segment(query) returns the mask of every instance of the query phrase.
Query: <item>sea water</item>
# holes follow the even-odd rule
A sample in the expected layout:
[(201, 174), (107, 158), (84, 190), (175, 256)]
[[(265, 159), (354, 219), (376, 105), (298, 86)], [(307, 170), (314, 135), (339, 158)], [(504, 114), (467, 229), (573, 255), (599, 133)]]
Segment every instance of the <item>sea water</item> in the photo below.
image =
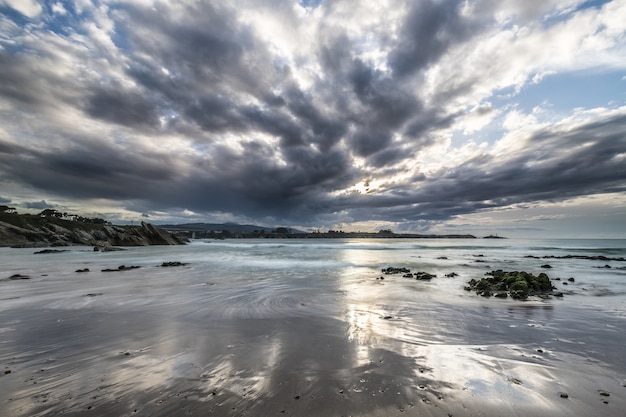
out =
[[(626, 261), (626, 240), (426, 239), (235, 239), (227, 240), (195, 240), (184, 246), (129, 247), (122, 251), (95, 252), (89, 247), (54, 248), (62, 252), (35, 254), (39, 249), (0, 248), (0, 370), (7, 372), (0, 380), (0, 415), (51, 415), (98, 405), (104, 416), (135, 409), (140, 392), (156, 396), (143, 403), (146, 415), (170, 415), (156, 407), (158, 396), (176, 387), (178, 393), (200, 391), (209, 399), (215, 390), (255, 389), (256, 393), (238, 401), (237, 408), (216, 415), (238, 415), (241, 406), (254, 411), (261, 398), (270, 397), (275, 404), (282, 400), (273, 382), (290, 374), (302, 386), (318, 381), (319, 389), (353, 384), (352, 395), (365, 391), (360, 381), (404, 383), (409, 388), (376, 388), (380, 394), (392, 389), (404, 400), (401, 410), (414, 403), (419, 386), (439, 386), (438, 390), (419, 392), (433, 402), (446, 392), (460, 400), (491, 400), (501, 397), (521, 407), (530, 400), (543, 404), (545, 415), (560, 415), (564, 403), (553, 403), (559, 389), (590, 398), (589, 413), (595, 412), (595, 396), (600, 389), (626, 390), (626, 361), (622, 352), (626, 341)], [(464, 289), (468, 281), (495, 269), (547, 273), (561, 296), (523, 300), (484, 298)], [(401, 267), (432, 274), (437, 277), (425, 282), (381, 273), (387, 267)], [(626, 404), (625, 396), (613, 394), (610, 404)], [(354, 403), (344, 403), (348, 414), (362, 401), (355, 397)], [(176, 261), (185, 265), (165, 267), (161, 264)], [(511, 388), (511, 381), (523, 381), (521, 388)], [(619, 415), (619, 410), (605, 409), (606, 415)], [(377, 399), (372, 405), (397, 403)], [(9, 279), (17, 273), (30, 279)], [(582, 405), (571, 401), (572, 409), (579, 410)], [(107, 272), (123, 266), (136, 268)], [(588, 259), (602, 255), (606, 260)]]
[[(6, 280), (0, 283), (1, 311), (24, 305), (34, 305), (40, 308), (96, 308), (100, 306), (123, 308), (185, 306), (180, 313), (200, 315), (205, 314), (241, 317), (268, 317), (316, 314), (341, 315), (348, 304), (362, 302), (392, 306), (396, 300), (406, 308), (423, 303), (520, 305), (520, 301), (484, 299), (462, 289), (471, 278), (480, 279), (486, 272), (497, 269), (526, 271), (536, 274), (544, 272), (554, 279), (553, 284), (566, 296), (561, 300), (530, 299), (524, 304), (585, 305), (607, 310), (618, 315), (626, 315), (626, 262), (554, 257), (575, 256), (603, 256), (613, 259), (626, 258), (626, 240), (602, 240), (450, 239), (264, 239), (234, 240), (194, 240), (189, 245), (139, 247), (113, 252), (94, 252), (88, 247), (69, 247), (58, 253), (34, 254), (35, 249), (0, 248), (1, 280), (16, 274), (29, 275), (31, 280)], [(413, 272), (423, 271), (437, 276), (432, 281), (422, 282), (382, 274), (380, 270), (391, 266), (409, 268)], [(114, 269), (121, 265), (142, 267), (130, 271), (100, 272), (104, 269)], [(160, 267), (162, 262), (177, 261), (187, 264), (182, 267)], [(84, 298), (86, 293), (103, 294), (99, 297)], [(74, 272), (88, 267), (89, 273)], [(458, 274), (453, 279), (445, 276), (452, 273)]]

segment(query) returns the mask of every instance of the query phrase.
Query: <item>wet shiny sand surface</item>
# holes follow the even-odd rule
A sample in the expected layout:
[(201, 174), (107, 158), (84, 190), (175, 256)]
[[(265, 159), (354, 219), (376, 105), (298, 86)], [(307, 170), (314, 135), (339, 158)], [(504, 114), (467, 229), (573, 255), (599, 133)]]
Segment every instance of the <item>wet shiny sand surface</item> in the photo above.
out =
[[(626, 319), (619, 294), (610, 300), (610, 308), (602, 308), (601, 297), (576, 292), (562, 299), (519, 301), (482, 299), (462, 290), (465, 277), (419, 282), (391, 275), (380, 281), (380, 270), (374, 267), (391, 254), (380, 253), (373, 261), (318, 260), (287, 252), (278, 264), (256, 258), (237, 264), (237, 259), (205, 259), (194, 249), (145, 249), (104, 256), (82, 252), (32, 258), (26, 251), (6, 262), (8, 276), (18, 271), (32, 277), (27, 280), (0, 281), (0, 416), (273, 416), (563, 416), (622, 416), (626, 405)], [(180, 268), (158, 268), (159, 263), (174, 258), (189, 262)], [(142, 268), (110, 274), (100, 270), (134, 263)], [(453, 269), (469, 275), (462, 258)], [(89, 266), (86, 275), (73, 272)]]

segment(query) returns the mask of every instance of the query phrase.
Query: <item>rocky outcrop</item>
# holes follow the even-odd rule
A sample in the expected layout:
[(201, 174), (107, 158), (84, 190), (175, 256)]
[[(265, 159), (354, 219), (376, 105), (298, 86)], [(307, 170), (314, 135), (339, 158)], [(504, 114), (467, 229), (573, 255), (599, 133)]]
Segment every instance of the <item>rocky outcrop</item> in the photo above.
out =
[(186, 239), (167, 232), (151, 224), (142, 222), (141, 226), (124, 226), (81, 224), (80, 222), (66, 222), (62, 225), (54, 223), (32, 225), (25, 222), (19, 226), (0, 221), (0, 246), (23, 247), (39, 247), (80, 245), (91, 246), (104, 250), (114, 246), (180, 245), (186, 243)]
[(486, 273), (487, 277), (478, 280), (474, 279), (470, 280), (465, 288), (468, 291), (474, 291), (479, 295), (486, 297), (493, 296), (503, 298), (510, 296), (515, 299), (526, 299), (530, 296), (562, 296), (562, 293), (555, 293), (550, 279), (547, 274), (541, 272), (538, 276), (524, 271), (516, 271), (506, 272), (502, 270), (496, 270)]

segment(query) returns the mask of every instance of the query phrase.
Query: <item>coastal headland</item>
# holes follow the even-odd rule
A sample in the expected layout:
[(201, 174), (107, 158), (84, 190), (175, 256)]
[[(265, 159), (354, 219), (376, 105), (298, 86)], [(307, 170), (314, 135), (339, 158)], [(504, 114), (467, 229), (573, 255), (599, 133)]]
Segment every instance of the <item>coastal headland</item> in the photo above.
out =
[(113, 225), (103, 219), (82, 217), (58, 212), (54, 210), (45, 210), (36, 215), (28, 214), (20, 214), (6, 210), (0, 210), (0, 247), (28, 247), (91, 246), (102, 249), (119, 246), (177, 245), (186, 243), (186, 238), (168, 232), (154, 225), (144, 222), (139, 226), (121, 226)]

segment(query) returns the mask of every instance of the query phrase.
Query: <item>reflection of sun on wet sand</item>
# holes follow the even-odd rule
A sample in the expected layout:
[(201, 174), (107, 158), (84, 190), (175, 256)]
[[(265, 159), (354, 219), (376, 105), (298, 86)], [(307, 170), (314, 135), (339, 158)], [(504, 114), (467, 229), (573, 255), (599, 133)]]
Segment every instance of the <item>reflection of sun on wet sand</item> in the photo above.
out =
[[(161, 268), (148, 250), (145, 257), (126, 253), (111, 253), (112, 265), (143, 265), (120, 274), (100, 273), (99, 255), (81, 254), (78, 262), (69, 257), (52, 271), (44, 262), (24, 272), (32, 279), (3, 281), (0, 317), (0, 416), (175, 416), (179, 415), (254, 416), (503, 416), (621, 416), (626, 408), (626, 368), (623, 357), (625, 327), (623, 313), (582, 306), (567, 298), (527, 301), (488, 299), (463, 291), (464, 279), (444, 278), (450, 258), (438, 263), (418, 258), (425, 269), (439, 276), (426, 282), (395, 275), (380, 280), (380, 267), (399, 260), (377, 246), (374, 252), (357, 248), (335, 254), (337, 247), (314, 260), (307, 251), (307, 262), (279, 260), (277, 268), (265, 251), (255, 258), (254, 247), (238, 259), (227, 246), (227, 261), (202, 264), (203, 251), (183, 269)], [(88, 265), (93, 272), (86, 275), (72, 272)], [(586, 285), (584, 276), (568, 286)], [(241, 259), (242, 266), (233, 270), (234, 260)]]

